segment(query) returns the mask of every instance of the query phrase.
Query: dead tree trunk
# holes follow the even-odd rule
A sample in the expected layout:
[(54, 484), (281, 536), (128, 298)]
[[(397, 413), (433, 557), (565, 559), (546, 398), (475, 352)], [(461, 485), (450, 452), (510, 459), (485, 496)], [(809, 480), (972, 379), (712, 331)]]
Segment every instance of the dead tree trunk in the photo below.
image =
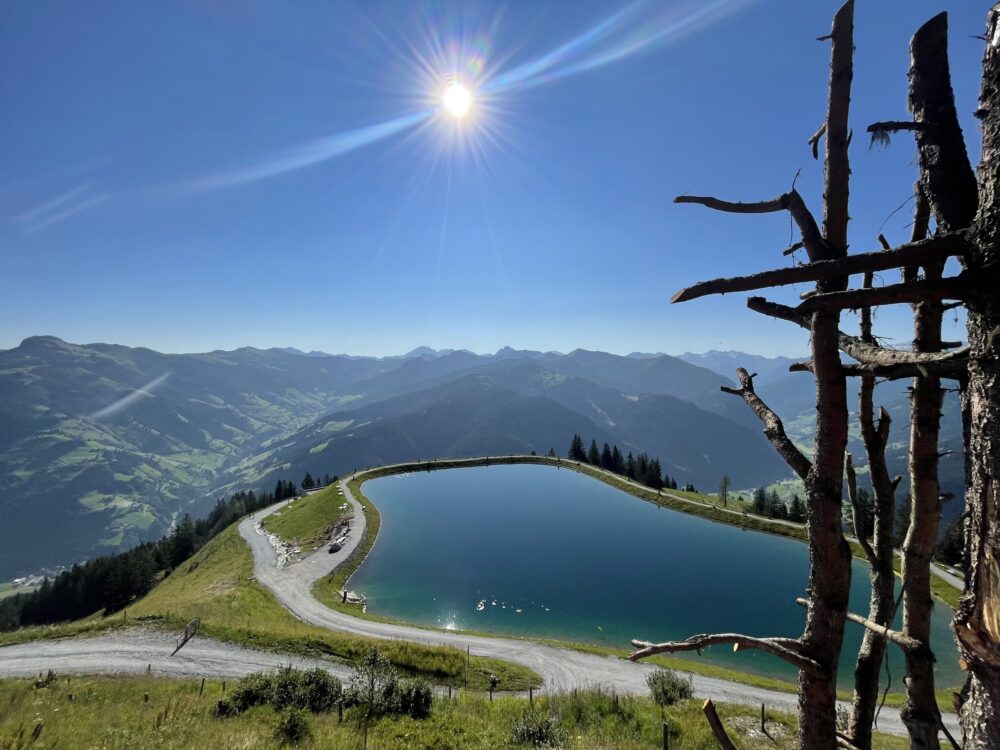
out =
[(965, 590), (954, 623), (961, 656), (970, 674), (959, 713), (967, 750), (983, 750), (1000, 747), (1000, 520), (998, 516), (1000, 497), (1000, 5), (994, 5), (988, 15), (986, 48), (979, 110), (983, 125), (982, 156), (979, 169), (979, 206), (972, 234), (973, 244), (966, 263), (983, 283), (968, 300), (968, 331), (970, 350), (969, 380), (965, 395), (970, 417), (967, 457), (970, 479), (965, 495), (969, 516), (966, 535), (970, 561)]
[[(932, 601), (930, 583), (930, 566), (937, 539), (941, 506), (938, 472), (938, 442), (943, 394), (940, 377), (927, 373), (914, 378), (911, 395), (910, 444), (909, 466), (911, 502), (911, 516), (903, 547), (902, 575), (904, 588), (904, 633), (924, 644), (930, 643)], [(935, 656), (928, 648), (906, 651), (907, 676), (906, 683), (907, 700), (901, 714), (914, 748), (936, 750), (939, 746), (938, 734), (940, 715), (936, 700), (933, 668)], [(929, 299), (914, 306), (914, 332), (913, 351), (918, 352), (940, 352), (943, 303)], [(912, 240), (923, 239), (927, 231), (929, 218), (924, 186), (930, 181), (925, 174), (917, 188), (917, 204)], [(943, 271), (943, 261), (924, 264), (925, 278), (940, 278)], [(962, 221), (948, 205), (938, 209), (938, 215)], [(920, 147), (921, 154), (933, 148), (933, 141), (925, 140)], [(914, 68), (919, 68), (920, 54), (914, 51)], [(904, 278), (913, 270), (904, 269)]]
[[(836, 748), (836, 674), (840, 655), (850, 584), (850, 552), (841, 527), (844, 458), (847, 442), (846, 378), (841, 368), (839, 344), (839, 311), (819, 311), (812, 315), (811, 351), (817, 390), (816, 409), (817, 418), (813, 465), (806, 479), (810, 560), (809, 590), (810, 602), (803, 639), (803, 652), (822, 667), (817, 672), (801, 671), (799, 678), (799, 745), (810, 748)], [(835, 15), (831, 36), (832, 45), (828, 108), (826, 120), (824, 195), (824, 238), (828, 248), (825, 260), (847, 256), (848, 201), (850, 172), (848, 159), (850, 87), (853, 75), (853, 0), (848, 0)], [(816, 288), (820, 294), (845, 290), (847, 278), (819, 281)]]
[[(792, 312), (792, 318), (811, 329), (812, 370), (816, 379), (817, 428), (812, 463), (787, 438), (780, 420), (754, 393), (751, 375), (738, 369), (741, 389), (724, 389), (742, 396), (765, 424), (765, 433), (794, 471), (804, 478), (809, 501), (808, 530), (810, 565), (806, 625), (801, 639), (760, 639), (734, 634), (698, 636), (687, 641), (656, 644), (636, 640), (632, 659), (724, 642), (765, 650), (799, 667), (799, 744), (811, 750), (832, 750), (838, 746), (836, 727), (836, 676), (847, 610), (850, 579), (850, 551), (841, 528), (844, 458), (847, 441), (846, 377), (838, 355), (843, 335), (839, 329), (840, 309), (817, 310), (807, 319)], [(832, 43), (828, 108), (821, 134), (826, 134), (823, 232), (794, 188), (778, 198), (758, 203), (733, 203), (709, 197), (682, 196), (675, 203), (696, 203), (719, 210), (738, 213), (763, 213), (787, 210), (800, 229), (801, 243), (811, 259), (809, 273), (817, 273), (817, 294), (829, 294), (846, 290), (847, 274), (828, 274), (830, 266), (846, 259), (850, 168), (848, 159), (850, 90), (853, 74), (853, 0), (848, 0), (836, 14), (830, 36)], [(702, 294), (724, 290), (722, 280), (699, 285)], [(694, 297), (675, 296), (675, 302)], [(825, 265), (819, 273), (816, 264)]]
[[(874, 499), (874, 522), (870, 540), (864, 524), (851, 469), (848, 474), (850, 499), (854, 507), (855, 531), (869, 562), (871, 589), (869, 619), (879, 625), (890, 627), (894, 612), (894, 551), (892, 546), (896, 483), (890, 477), (884, 456), (890, 433), (890, 416), (882, 408), (877, 426), (874, 417), (874, 375), (863, 375), (860, 380), (859, 397), (859, 422), (867, 456)], [(886, 639), (866, 628), (856, 662), (854, 695), (848, 729), (852, 744), (861, 750), (871, 750), (873, 726), (879, 695), (879, 677), (887, 646)], [(871, 308), (862, 308), (861, 314), (860, 339), (873, 345)], [(873, 273), (868, 271), (864, 278), (864, 288), (872, 287)]]
[[(936, 546), (941, 508), (938, 468), (939, 459), (938, 442), (943, 394), (939, 377), (930, 374), (914, 378), (911, 394), (910, 450), (909, 459), (911, 506), (910, 524), (903, 545), (902, 577), (905, 585), (903, 627), (905, 633), (925, 644), (930, 644), (932, 602), (930, 564)], [(939, 712), (935, 696), (934, 655), (928, 648), (906, 652), (907, 674), (907, 700), (901, 714), (911, 739), (911, 747), (921, 750), (938, 750)], [(924, 301), (915, 306), (915, 325), (914, 352), (938, 352), (941, 347), (942, 304), (938, 301)], [(941, 276), (942, 267), (925, 267), (925, 274)]]
[[(909, 105), (914, 120), (906, 129), (913, 131), (918, 149), (920, 169), (917, 219), (922, 219), (919, 198), (925, 196), (935, 216), (939, 235), (969, 228), (977, 212), (976, 177), (970, 165), (956, 111), (950, 77), (947, 48), (948, 16), (943, 12), (923, 25), (913, 37), (910, 46)], [(943, 394), (939, 376), (925, 371), (913, 379), (911, 395), (910, 449), (909, 460), (911, 516), (903, 547), (904, 633), (925, 644), (930, 643), (931, 607), (930, 566), (938, 535), (941, 505), (938, 471), (938, 441)], [(934, 693), (933, 654), (927, 648), (907, 651), (907, 701), (901, 714), (910, 736), (911, 747), (921, 750), (938, 750), (940, 717)], [(942, 350), (941, 327), (944, 307), (941, 300), (926, 296), (914, 305), (914, 353), (936, 353)], [(918, 265), (924, 268), (924, 283), (932, 285), (943, 277), (944, 260), (934, 259), (904, 269), (903, 284), (915, 284)], [(925, 222), (915, 221), (913, 241), (924, 240)], [(897, 129), (889, 123), (870, 127), (876, 133)]]

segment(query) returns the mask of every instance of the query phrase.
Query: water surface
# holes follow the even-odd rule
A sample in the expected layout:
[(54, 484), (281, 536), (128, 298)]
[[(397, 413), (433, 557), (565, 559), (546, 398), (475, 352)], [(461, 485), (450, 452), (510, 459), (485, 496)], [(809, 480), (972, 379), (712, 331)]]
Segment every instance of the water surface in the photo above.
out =
[[(381, 511), (382, 528), (372, 552), (351, 579), (351, 587), (365, 593), (371, 613), (441, 627), (560, 639), (626, 648), (633, 637), (660, 642), (708, 632), (739, 632), (752, 635), (801, 636), (805, 611), (793, 601), (804, 594), (808, 573), (807, 547), (801, 542), (710, 521), (656, 506), (572, 470), (534, 465), (502, 465), (396, 475), (365, 482), (363, 490)], [(730, 646), (705, 650), (703, 658), (734, 668), (775, 677), (794, 678), (794, 669), (778, 659), (752, 650), (733, 654)], [(939, 654), (938, 675), (942, 685), (958, 685), (962, 679), (948, 625), (952, 611), (938, 603), (934, 613), (934, 651)], [(851, 609), (866, 614), (869, 592), (867, 564), (853, 561)], [(849, 622), (839, 680), (849, 687), (862, 628)], [(891, 647), (893, 686), (902, 685), (903, 665), (898, 648)]]

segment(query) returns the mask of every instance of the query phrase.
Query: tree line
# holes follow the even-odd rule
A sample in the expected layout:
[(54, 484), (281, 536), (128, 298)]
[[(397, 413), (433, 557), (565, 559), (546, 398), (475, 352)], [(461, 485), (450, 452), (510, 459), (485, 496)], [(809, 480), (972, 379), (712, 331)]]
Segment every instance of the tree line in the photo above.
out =
[(782, 520), (787, 520), (799, 523), (805, 523), (807, 516), (805, 505), (797, 494), (793, 494), (792, 501), (788, 505), (781, 499), (776, 490), (772, 490), (769, 495), (763, 486), (754, 490), (751, 508), (753, 513), (760, 516)]
[[(678, 489), (677, 480), (664, 473), (659, 460), (649, 458), (645, 452), (641, 452), (635, 457), (630, 450), (626, 455), (622, 453), (617, 445), (603, 444), (603, 448), (598, 449), (596, 441), (592, 439), (589, 449), (584, 449), (584, 441), (580, 435), (574, 433), (567, 456), (571, 460), (587, 463), (637, 482), (656, 490), (667, 489)], [(683, 489), (687, 491), (696, 491), (693, 485), (687, 484)]]
[(195, 521), (186, 513), (168, 534), (155, 541), (145, 542), (125, 552), (101, 556), (74, 566), (50, 579), (46, 577), (36, 591), (0, 599), (0, 631), (14, 630), (19, 627), (75, 620), (100, 611), (107, 613), (116, 611), (149, 592), (160, 578), (181, 564), (236, 520), (276, 502), (297, 495), (294, 481), (277, 480), (274, 493), (245, 491), (233, 494), (228, 500), (220, 499), (206, 517)]

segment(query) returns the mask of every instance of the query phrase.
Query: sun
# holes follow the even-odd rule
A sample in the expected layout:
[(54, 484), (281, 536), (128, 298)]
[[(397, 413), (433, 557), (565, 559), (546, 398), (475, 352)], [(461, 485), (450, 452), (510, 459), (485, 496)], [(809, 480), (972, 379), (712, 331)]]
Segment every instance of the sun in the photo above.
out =
[(466, 87), (456, 81), (452, 81), (447, 84), (442, 96), (442, 102), (444, 107), (447, 112), (457, 119), (463, 118), (468, 112), (472, 103), (472, 94)]

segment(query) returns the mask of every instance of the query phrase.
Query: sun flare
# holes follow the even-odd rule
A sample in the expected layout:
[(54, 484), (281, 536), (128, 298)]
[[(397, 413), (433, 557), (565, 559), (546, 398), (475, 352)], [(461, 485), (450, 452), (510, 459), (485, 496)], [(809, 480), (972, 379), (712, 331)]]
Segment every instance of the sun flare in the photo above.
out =
[(454, 81), (450, 81), (447, 85), (442, 97), (442, 102), (446, 111), (454, 117), (460, 119), (464, 117), (468, 112), (472, 103), (472, 96), (470, 91), (463, 85)]

